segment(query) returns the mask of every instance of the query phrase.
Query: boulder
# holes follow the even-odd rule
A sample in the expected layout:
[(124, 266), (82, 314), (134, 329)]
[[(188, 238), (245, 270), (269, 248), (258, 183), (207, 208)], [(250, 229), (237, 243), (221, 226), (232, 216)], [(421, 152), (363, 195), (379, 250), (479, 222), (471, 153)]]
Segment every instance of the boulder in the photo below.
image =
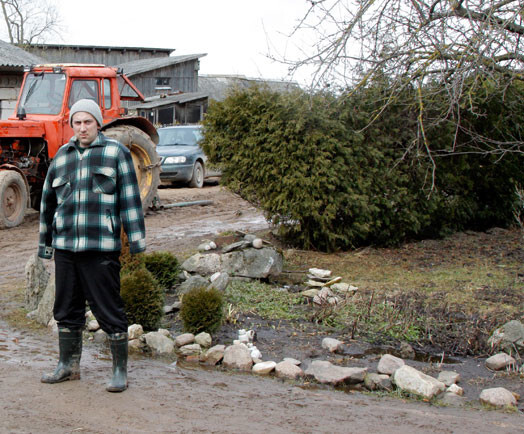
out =
[(288, 361), (283, 361), (276, 364), (275, 369), (275, 373), (277, 377), (281, 378), (294, 380), (305, 375), (302, 369), (296, 365)]
[(175, 345), (172, 339), (168, 338), (163, 334), (159, 332), (150, 332), (143, 335), (144, 341), (154, 354), (163, 355), (169, 354), (173, 353)]
[(511, 354), (515, 349), (521, 354), (524, 350), (524, 324), (517, 320), (512, 320), (495, 330), (492, 335), (488, 340), (488, 344), (494, 348), (502, 350)]
[(231, 275), (238, 275), (244, 277), (259, 279), (263, 279), (272, 276), (277, 276), (282, 272), (283, 266), (283, 260), (282, 255), (272, 248), (266, 247), (259, 249), (249, 248), (239, 251), (223, 254), (221, 258), (222, 264), (221, 270)]
[(399, 368), (405, 365), (405, 362), (401, 359), (397, 357), (390, 354), (384, 354), (381, 358), (378, 364), (377, 369), (378, 373), (383, 374), (391, 375)]
[(440, 400), (443, 404), (451, 406), (460, 407), (464, 406), (466, 404), (466, 400), (464, 397), (452, 392), (445, 392), (440, 399)]
[(253, 363), (249, 349), (245, 345), (239, 344), (237, 345), (232, 345), (227, 347), (224, 352), (223, 365), (228, 368), (241, 370), (242, 371), (250, 371), (252, 367)]
[(48, 285), (50, 274), (46, 269), (42, 260), (36, 253), (31, 255), (25, 267), (26, 290), (25, 291), (25, 308), (29, 311), (36, 310)]
[(190, 273), (197, 273), (204, 276), (208, 276), (221, 270), (221, 255), (217, 253), (213, 253), (207, 254), (197, 253), (189, 258), (181, 264), (182, 269)]
[(108, 340), (107, 334), (101, 329), (98, 329), (93, 335), (93, 341), (96, 343), (101, 344), (105, 344)]
[(47, 326), (49, 322), (53, 317), (53, 309), (55, 298), (55, 286), (54, 279), (50, 279), (45, 290), (36, 310), (33, 315), (36, 322), (45, 326)]
[(185, 345), (179, 348), (179, 350), (182, 355), (188, 357), (186, 356), (199, 355), (201, 352), (202, 347), (198, 344), (197, 343), (193, 344)]
[(462, 388), (456, 384), (451, 384), (446, 391), (448, 393), (453, 393), (457, 395), (462, 396), (464, 395), (464, 391), (463, 388)]
[(446, 389), (445, 384), (432, 377), (425, 374), (407, 365), (404, 365), (397, 369), (392, 376), (392, 380), (398, 388), (404, 391), (430, 399), (442, 392)]
[(287, 357), (283, 359), (283, 361), (291, 363), (297, 366), (301, 365), (302, 362), (299, 360), (292, 358)]
[(199, 275), (191, 276), (179, 286), (177, 290), (178, 294), (184, 294), (188, 292), (192, 289), (197, 288), (208, 287), (209, 283), (207, 279)]
[(488, 358), (485, 363), (487, 368), (495, 371), (499, 370), (503, 370), (509, 367), (516, 366), (516, 360), (508, 354), (504, 353), (498, 353)]
[(340, 350), (343, 346), (343, 342), (339, 340), (332, 338), (324, 338), (321, 345), (322, 347), (332, 353), (336, 353), (335, 352)]
[(195, 343), (200, 345), (202, 347), (207, 348), (211, 347), (212, 342), (212, 338), (210, 334), (205, 332), (202, 332), (197, 335), (194, 338)]
[(228, 273), (222, 272), (218, 272), (220, 273), (216, 273), (210, 278), (211, 282), (208, 286), (208, 288), (214, 288), (218, 290), (224, 292), (227, 287), (230, 281), (230, 277)]
[(460, 378), (460, 374), (454, 371), (441, 371), (438, 376), (437, 379), (442, 382), (448, 387), (459, 382)]
[(195, 336), (191, 333), (184, 333), (175, 337), (175, 345), (178, 347), (194, 343), (195, 341)]
[(315, 277), (323, 279), (325, 278), (329, 278), (333, 272), (330, 270), (315, 268), (310, 268), (308, 271), (309, 273)]
[(364, 385), (368, 390), (373, 391), (379, 390), (390, 391), (392, 390), (392, 386), (391, 381), (389, 375), (384, 374), (372, 373), (366, 373), (364, 380)]
[(276, 362), (272, 361), (266, 361), (264, 362), (257, 363), (253, 366), (252, 371), (253, 373), (261, 375), (266, 375), (273, 371), (277, 365)]
[(342, 367), (331, 364), (329, 361), (314, 360), (305, 372), (306, 376), (314, 377), (319, 382), (323, 384), (330, 384), (334, 385), (345, 384), (354, 384), (363, 382), (368, 368), (356, 368)]
[(208, 350), (203, 354), (201, 358), (202, 362), (203, 362), (208, 365), (215, 365), (222, 360), (224, 355), (225, 349), (225, 345), (215, 345)]
[(87, 330), (90, 332), (94, 332), (101, 328), (100, 327), (98, 322), (96, 319), (88, 322), (87, 326)]
[(479, 398), (482, 403), (496, 407), (517, 406), (517, 401), (515, 397), (511, 392), (506, 389), (501, 387), (486, 389), (482, 391)]

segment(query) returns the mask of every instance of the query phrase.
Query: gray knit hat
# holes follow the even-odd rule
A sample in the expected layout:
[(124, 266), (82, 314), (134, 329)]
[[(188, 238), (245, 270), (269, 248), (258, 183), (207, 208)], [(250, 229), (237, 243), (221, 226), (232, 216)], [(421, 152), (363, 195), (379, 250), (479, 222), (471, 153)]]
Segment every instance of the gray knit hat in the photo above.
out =
[(103, 119), (102, 114), (100, 108), (96, 102), (90, 99), (82, 99), (73, 104), (70, 110), (69, 120), (69, 124), (72, 125), (72, 118), (75, 113), (80, 112), (85, 112), (91, 114), (95, 119), (100, 127), (101, 127), (103, 123)]

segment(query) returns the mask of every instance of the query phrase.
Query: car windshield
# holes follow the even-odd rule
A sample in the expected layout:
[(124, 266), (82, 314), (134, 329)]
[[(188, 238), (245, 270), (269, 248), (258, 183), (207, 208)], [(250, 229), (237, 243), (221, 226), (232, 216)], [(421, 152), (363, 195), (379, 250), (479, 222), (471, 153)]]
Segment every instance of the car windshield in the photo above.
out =
[(158, 146), (188, 145), (196, 146), (202, 138), (200, 128), (187, 128), (189, 127), (178, 128), (162, 128), (158, 130), (159, 137), (159, 141)]
[(27, 114), (58, 114), (61, 110), (65, 87), (66, 79), (65, 74), (59, 73), (40, 73), (29, 73), (25, 82), (20, 102), (20, 106), (24, 108)]

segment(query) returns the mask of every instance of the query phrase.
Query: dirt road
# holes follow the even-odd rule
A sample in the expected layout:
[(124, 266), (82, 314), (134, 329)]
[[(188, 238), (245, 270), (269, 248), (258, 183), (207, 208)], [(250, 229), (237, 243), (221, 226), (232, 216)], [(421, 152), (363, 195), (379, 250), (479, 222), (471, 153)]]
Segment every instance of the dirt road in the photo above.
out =
[[(107, 349), (94, 343), (87, 342), (82, 356), (82, 380), (53, 385), (38, 382), (42, 372), (54, 366), (56, 359), (56, 338), (43, 329), (29, 332), (12, 329), (0, 322), (0, 433), (126, 433), (183, 432), (243, 433), (247, 432), (296, 433), (323, 432), (329, 433), (368, 432), (408, 433), (431, 432), (447, 433), (468, 432), (482, 433), (523, 432), (524, 421), (521, 415), (468, 409), (433, 407), (426, 403), (406, 402), (399, 399), (379, 398), (358, 393), (348, 393), (319, 388), (304, 389), (280, 380), (212, 370), (180, 368), (165, 361), (146, 358), (131, 358), (129, 367), (130, 389), (121, 394), (109, 394), (103, 390), (109, 375), (111, 362)], [(239, 198), (224, 191), (218, 185), (201, 189), (162, 189), (159, 194), (163, 203), (213, 199), (213, 205), (182, 208), (171, 208), (151, 213), (146, 220), (149, 250), (183, 251), (194, 248), (200, 239), (224, 231), (261, 229), (268, 226), (259, 212)], [(13, 286), (23, 286), (24, 264), (37, 247), (38, 217), (35, 212), (29, 216), (21, 227), (0, 233), (2, 268), (0, 272), (0, 290), (4, 291)]]

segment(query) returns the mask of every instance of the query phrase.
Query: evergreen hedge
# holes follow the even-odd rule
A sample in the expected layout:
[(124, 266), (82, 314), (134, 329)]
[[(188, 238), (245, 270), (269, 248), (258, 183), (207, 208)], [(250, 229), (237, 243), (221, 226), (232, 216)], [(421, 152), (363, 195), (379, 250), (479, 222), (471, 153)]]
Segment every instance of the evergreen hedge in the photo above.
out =
[(483, 90), (472, 96), (470, 103), (476, 105), (469, 118), (463, 120), (470, 133), (456, 136), (460, 152), (451, 152), (456, 133), (452, 117), (438, 123), (432, 122), (446, 109), (433, 93), (430, 85), (424, 90), (426, 137), (432, 147), (451, 151), (429, 156), (422, 146), (417, 121), (419, 107), (412, 104), (414, 90), (408, 89), (394, 101), (388, 101), (387, 83), (373, 83), (367, 87), (337, 96), (327, 93), (308, 94), (300, 90), (283, 94), (260, 87), (234, 91), (222, 102), (211, 104), (205, 119), (203, 147), (211, 162), (219, 164), (223, 172), (222, 182), (235, 192), (262, 209), (270, 221), (279, 226), (282, 234), (299, 247), (328, 251), (370, 244), (395, 245), (409, 238), (443, 235), (468, 228), (484, 229), (493, 225), (506, 226), (511, 223), (516, 184), (523, 184), (522, 157), (517, 153), (503, 156), (481, 152), (471, 138), (471, 132), (505, 140), (510, 136), (522, 138), (520, 129), (522, 114), (523, 88), (515, 84), (503, 95), (493, 95), (488, 80)]

